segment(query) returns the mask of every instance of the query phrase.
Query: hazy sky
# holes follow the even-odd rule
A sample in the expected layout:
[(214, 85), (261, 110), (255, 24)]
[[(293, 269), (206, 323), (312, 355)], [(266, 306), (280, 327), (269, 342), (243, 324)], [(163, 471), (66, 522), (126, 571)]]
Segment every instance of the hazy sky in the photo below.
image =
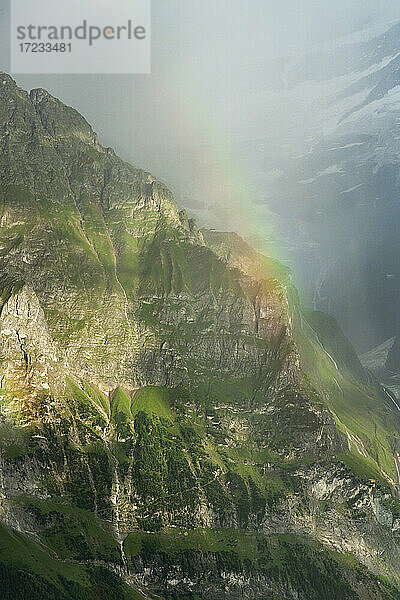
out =
[[(224, 178), (229, 180), (231, 173), (246, 168), (248, 181), (253, 180), (252, 165), (236, 164), (230, 150), (238, 139), (249, 139), (262, 134), (273, 147), (287, 116), (293, 117), (300, 127), (303, 117), (296, 105), (273, 108), (279, 114), (273, 115), (263, 96), (270, 84), (268, 63), (278, 56), (297, 55), (311, 46), (400, 18), (400, 1), (394, 0), (152, 0), (152, 75), (16, 75), (17, 83), (26, 89), (43, 87), (82, 113), (98, 133), (102, 143), (113, 147), (124, 158), (160, 177), (176, 191), (183, 180), (204, 178), (201, 184), (206, 191), (210, 169), (208, 164), (203, 164), (203, 172), (199, 173), (199, 165), (191, 163), (187, 149), (209, 145), (208, 160), (224, 163)], [(3, 19), (3, 29), (0, 22), (0, 55), (4, 70), (8, 70), (6, 44), (8, 0), (0, 0), (0, 15)]]
[[(394, 0), (152, 0), (152, 75), (102, 76), (104, 75), (16, 75), (17, 83), (27, 89), (43, 87), (82, 113), (99, 133), (101, 142), (112, 146), (125, 158), (161, 177), (176, 189), (183, 171), (191, 168), (184, 160), (185, 147), (208, 144), (212, 147), (223, 145), (229, 162), (229, 147), (237, 136), (252, 137), (251, 125), (259, 125), (249, 95), (251, 86), (257, 87), (258, 71), (267, 80), (268, 62), (277, 56), (296, 55), (313, 45), (400, 18), (400, 1)], [(3, 68), (8, 71), (6, 50), (1, 47)], [(7, 0), (0, 0), (0, 17), (6, 13)], [(278, 120), (271, 119), (270, 128), (279, 129)], [(156, 152), (157, 145), (168, 149), (164, 154)], [(0, 42), (6, 38), (0, 29)], [(233, 171), (240, 165), (230, 164)], [(250, 70), (256, 64), (260, 70)]]
[[(197, 110), (206, 114), (193, 114), (192, 119), (220, 118), (221, 111), (214, 93), (214, 84), (219, 82), (221, 72), (235, 70), (238, 66), (269, 61), (273, 56), (297, 53), (310, 45), (344, 35), (380, 21), (400, 18), (400, 2), (394, 0), (159, 0), (152, 0), (152, 76), (110, 76), (43, 75), (17, 76), (17, 82), (24, 88), (44, 87), (82, 112), (100, 133), (105, 141), (131, 156), (135, 156), (134, 143), (166, 143), (173, 146), (178, 142), (189, 143), (204, 142), (200, 131), (189, 133), (187, 123), (177, 124), (177, 114), (191, 105), (196, 97)], [(8, 0), (0, 0), (0, 15), (4, 13)], [(8, 70), (6, 53), (3, 48), (3, 69)]]
[(265, 59), (273, 55), (280, 55), (295, 52), (304, 48), (308, 45), (341, 36), (380, 21), (400, 17), (399, 2), (391, 0), (227, 0), (179, 0), (153, 1), (154, 31), (154, 42), (165, 51), (164, 59), (168, 62), (168, 55), (171, 50), (189, 58), (198, 58), (209, 66), (216, 60), (227, 65), (235, 61), (245, 62)]

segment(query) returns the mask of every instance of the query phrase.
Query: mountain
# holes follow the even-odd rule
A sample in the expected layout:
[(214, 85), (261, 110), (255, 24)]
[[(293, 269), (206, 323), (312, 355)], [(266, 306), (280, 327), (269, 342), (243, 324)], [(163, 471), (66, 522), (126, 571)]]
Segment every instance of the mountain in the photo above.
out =
[(302, 308), (288, 268), (257, 253), (236, 234), (198, 230), (196, 223), (177, 207), (170, 191), (153, 176), (120, 160), (111, 148), (102, 147), (86, 119), (42, 89), (25, 92), (6, 74), (0, 76), (0, 299), (0, 519), (0, 588), (3, 598), (78, 600), (118, 598), (308, 600), (400, 598), (399, 414), (396, 407), (363, 365), (333, 318)]
[[(294, 269), (301, 271), (305, 295), (318, 309), (327, 311), (336, 316), (359, 350), (365, 352), (397, 334), (399, 329), (398, 316), (394, 310), (399, 296), (398, 228), (399, 224), (398, 198), (399, 188), (399, 90), (400, 24), (397, 23), (381, 35), (362, 41), (335, 45), (309, 54), (287, 66), (285, 77), (285, 88), (280, 94), (298, 94), (309, 99), (316, 116), (308, 132), (309, 139), (303, 152), (287, 154), (277, 166), (280, 175), (274, 181), (270, 208), (277, 213), (287, 239), (292, 238)], [(297, 232), (297, 238), (293, 244), (293, 232)]]
[[(400, 24), (396, 23), (377, 35), (369, 32), (324, 44), (304, 54), (280, 58), (259, 64), (241, 66), (219, 76), (220, 84), (214, 84), (211, 95), (220, 109), (219, 122), (209, 121), (210, 142), (182, 148), (179, 153), (168, 147), (143, 147), (147, 162), (155, 155), (157, 173), (175, 189), (180, 203), (194, 214), (202, 226), (234, 229), (259, 249), (279, 257), (292, 268), (304, 302), (335, 317), (360, 354), (399, 334), (400, 325), (396, 311), (400, 290), (398, 239), (400, 84)], [(251, 219), (244, 210), (249, 204), (251, 208)], [(215, 140), (214, 130), (223, 132)]]

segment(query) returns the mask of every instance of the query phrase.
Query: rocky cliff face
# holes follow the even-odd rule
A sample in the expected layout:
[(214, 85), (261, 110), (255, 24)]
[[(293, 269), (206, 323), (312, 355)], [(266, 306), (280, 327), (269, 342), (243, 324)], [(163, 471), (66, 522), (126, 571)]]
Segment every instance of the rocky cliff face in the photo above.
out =
[(179, 211), (168, 189), (148, 174), (125, 163), (102, 145), (83, 117), (41, 89), (26, 94), (6, 75), (0, 77), (1, 186), (0, 241), (1, 514), (3, 521), (2, 580), (16, 582), (29, 597), (94, 598), (100, 589), (115, 598), (157, 597), (172, 598), (399, 598), (398, 503), (396, 499), (398, 419), (393, 407), (366, 374), (334, 321), (301, 309), (287, 269), (256, 253), (235, 235), (198, 231), (195, 223)]

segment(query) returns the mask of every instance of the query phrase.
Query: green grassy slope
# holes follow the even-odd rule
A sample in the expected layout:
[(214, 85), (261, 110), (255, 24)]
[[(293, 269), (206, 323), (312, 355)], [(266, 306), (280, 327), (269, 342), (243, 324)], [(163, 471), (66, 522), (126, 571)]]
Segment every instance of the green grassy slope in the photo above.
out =
[[(344, 435), (352, 453), (363, 464), (369, 463), (372, 472), (380, 478), (384, 476), (389, 481), (398, 484), (398, 474), (394, 460), (400, 441), (400, 420), (377, 383), (362, 370), (354, 351), (334, 320), (326, 315), (304, 310), (295, 317), (296, 327), (296, 337), (302, 366), (313, 385), (319, 392), (334, 415), (337, 425)], [(356, 462), (352, 459), (351, 463), (354, 467)]]
[(251, 534), (234, 530), (212, 530), (203, 528), (190, 531), (171, 529), (158, 534), (134, 533), (129, 535), (124, 544), (127, 557), (135, 570), (135, 561), (140, 560), (143, 567), (159, 562), (167, 569), (179, 568), (192, 582), (192, 588), (196, 594), (203, 588), (223, 585), (224, 574), (237, 575), (238, 579), (234, 597), (240, 597), (240, 591), (246, 585), (241, 581), (251, 574), (259, 578), (264, 600), (285, 600), (297, 597), (309, 600), (354, 600), (357, 596), (354, 590), (354, 580), (360, 580), (358, 592), (364, 598), (399, 599), (400, 592), (388, 583), (372, 576), (350, 555), (345, 555), (326, 550), (304, 538), (291, 535), (273, 535)]
[(116, 574), (103, 567), (92, 565), (85, 566), (59, 560), (55, 554), (46, 547), (27, 537), (0, 524), (0, 592), (2, 600), (141, 600), (143, 596), (123, 583)]

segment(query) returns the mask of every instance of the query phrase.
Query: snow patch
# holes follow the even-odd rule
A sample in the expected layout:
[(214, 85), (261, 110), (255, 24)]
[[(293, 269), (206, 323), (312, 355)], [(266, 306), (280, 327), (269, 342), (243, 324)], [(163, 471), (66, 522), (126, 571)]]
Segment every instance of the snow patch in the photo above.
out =
[(357, 185), (342, 191), (341, 193), (340, 191), (340, 195), (343, 195), (351, 192), (359, 188), (365, 184), (362, 183)]

